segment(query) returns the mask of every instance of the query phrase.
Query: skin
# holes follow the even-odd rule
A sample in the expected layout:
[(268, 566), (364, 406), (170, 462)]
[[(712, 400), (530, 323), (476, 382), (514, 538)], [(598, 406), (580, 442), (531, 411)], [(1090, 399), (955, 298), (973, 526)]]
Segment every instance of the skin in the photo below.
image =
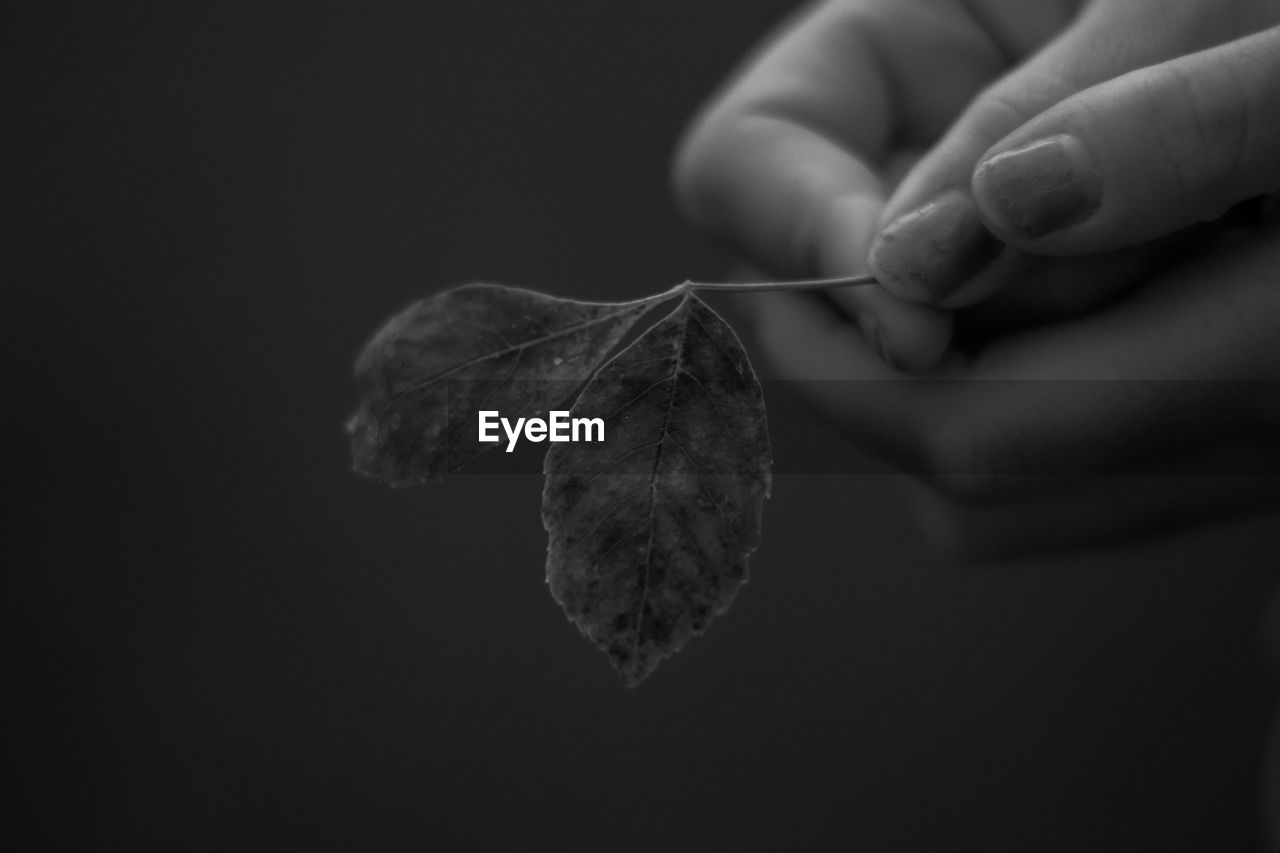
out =
[[(878, 272), (882, 286), (754, 297), (759, 337), (782, 378), (846, 380), (812, 386), (811, 402), (850, 436), (919, 475), (921, 515), (938, 542), (961, 553), (1000, 552), (1094, 540), (1276, 498), (1274, 478), (1241, 476), (1274, 458), (1280, 411), (1263, 382), (1280, 379), (1280, 297), (1280, 241), (1274, 216), (1200, 226), (1238, 201), (1280, 190), (1280, 2), (1252, 0), (1138, 0), (1086, 3), (1034, 0), (843, 0), (807, 7), (780, 28), (699, 114), (679, 149), (673, 170), (677, 196), (689, 220), (771, 275), (789, 277)], [(993, 190), (974, 181), (995, 156), (1062, 133), (1083, 141), (1102, 200), (1084, 220), (1049, 233), (1019, 234), (991, 215)], [(1135, 478), (1170, 476), (1190, 469), (1216, 475), (1195, 488), (1173, 489)], [(940, 198), (955, 200), (936, 227), (900, 224)], [(977, 260), (960, 258), (975, 235), (998, 246)], [(903, 263), (917, 264), (913, 278), (948, 292), (937, 299), (898, 273)], [(1107, 473), (1130, 471), (1123, 490)], [(1122, 382), (1048, 382), (1044, 379), (1118, 380)]]
[(755, 52), (697, 116), (678, 151), (673, 170), (676, 195), (689, 221), (772, 277), (791, 278), (876, 273), (881, 285), (810, 294), (777, 293), (751, 297), (758, 337), (778, 376), (799, 382), (813, 405), (851, 437), (916, 475), (921, 526), (944, 548), (970, 558), (1073, 546), (1277, 501), (1280, 416), (1280, 181), (1280, 2), (1273, 0), (840, 0), (804, 7)]

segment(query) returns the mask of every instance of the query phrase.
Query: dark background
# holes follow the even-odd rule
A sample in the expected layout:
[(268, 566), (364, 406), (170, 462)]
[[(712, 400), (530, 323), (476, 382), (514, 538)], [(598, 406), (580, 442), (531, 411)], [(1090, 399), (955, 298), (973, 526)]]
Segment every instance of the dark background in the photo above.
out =
[[(1231, 521), (1149, 542), (974, 571), (931, 553), (919, 540), (895, 476), (778, 476), (750, 583), (729, 616), (631, 692), (558, 611), (544, 587), (539, 477), (472, 474), (432, 488), (391, 492), (352, 475), (341, 425), (357, 398), (350, 371), (357, 348), (388, 313), (444, 285), (481, 278), (588, 296), (636, 295), (721, 270), (721, 262), (681, 227), (668, 196), (667, 162), (680, 127), (735, 61), (789, 6), (789, 2), (652, 2), (104, 5), (7, 4), (0, 16), (1, 310), (7, 462), (10, 689), (19, 759), (9, 766), (27, 796), (12, 805), (8, 831), (53, 847), (222, 849), (234, 847), (621, 850), (1065, 850), (1248, 849), (1255, 834), (1258, 762), (1271, 696), (1257, 638), (1277, 515)], [(771, 406), (775, 432), (834, 458), (850, 451), (782, 400)]]

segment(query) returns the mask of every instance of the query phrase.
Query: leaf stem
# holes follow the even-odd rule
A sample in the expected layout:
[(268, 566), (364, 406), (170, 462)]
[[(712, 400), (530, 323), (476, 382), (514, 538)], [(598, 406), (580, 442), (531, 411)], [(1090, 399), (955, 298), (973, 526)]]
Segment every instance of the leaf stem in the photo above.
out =
[(676, 285), (663, 292), (640, 298), (623, 302), (617, 304), (621, 306), (642, 305), (657, 305), (670, 300), (676, 297), (685, 295), (690, 289), (690, 282), (687, 281)]
[(687, 280), (659, 293), (637, 299), (616, 303), (622, 306), (641, 305), (654, 306), (687, 294), (692, 291), (699, 290), (725, 292), (760, 292), (820, 289), (850, 286), (862, 286), (876, 283), (876, 278), (869, 274), (852, 276), (774, 281), (742, 282), (698, 282)]
[(712, 283), (688, 281), (676, 287), (700, 290), (732, 292), (806, 290), (848, 286), (859, 286), (877, 283), (876, 277), (869, 274), (852, 276), (760, 282), (716, 282)]

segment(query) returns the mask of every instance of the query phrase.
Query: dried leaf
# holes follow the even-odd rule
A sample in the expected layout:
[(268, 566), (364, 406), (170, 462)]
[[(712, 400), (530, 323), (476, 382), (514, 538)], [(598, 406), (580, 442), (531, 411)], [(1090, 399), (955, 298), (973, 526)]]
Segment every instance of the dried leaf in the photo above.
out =
[(547, 577), (552, 593), (581, 631), (606, 653), (628, 687), (638, 683), (728, 607), (747, 576), (747, 557), (759, 545), (762, 505), (769, 492), (771, 458), (762, 390), (732, 329), (701, 300), (688, 294), (674, 311), (604, 366), (585, 388), (572, 409), (572, 417), (605, 417), (605, 442), (553, 445), (546, 458), (543, 521), (549, 535)]
[(356, 374), (364, 393), (364, 401), (348, 423), (355, 467), (360, 473), (397, 486), (441, 479), (494, 445), (478, 441), (476, 412), (484, 408), (533, 416), (567, 402), (650, 306), (650, 301), (616, 304), (577, 302), (531, 291), (490, 284), (469, 284), (419, 301), (391, 319), (368, 343), (357, 362)]

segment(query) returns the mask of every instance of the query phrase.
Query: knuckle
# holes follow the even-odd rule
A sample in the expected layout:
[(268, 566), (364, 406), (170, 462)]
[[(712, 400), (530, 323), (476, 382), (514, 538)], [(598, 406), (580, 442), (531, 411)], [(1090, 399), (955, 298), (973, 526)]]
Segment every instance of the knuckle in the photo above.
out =
[[(1210, 147), (1208, 125), (1196, 82), (1186, 70), (1175, 64), (1169, 68), (1169, 81), (1179, 106), (1171, 118), (1175, 125), (1169, 128), (1170, 134), (1158, 134), (1157, 138), (1165, 140), (1181, 140), (1183, 145), (1173, 145), (1166, 142), (1165, 146), (1171, 176), (1181, 196), (1190, 195), (1198, 183), (1197, 176), (1198, 169)], [(1166, 111), (1157, 106), (1157, 114)], [(1154, 96), (1158, 99), (1162, 96), (1157, 91)]]
[[(1182, 197), (1203, 198), (1213, 214), (1221, 213), (1233, 200), (1230, 195), (1245, 164), (1249, 140), (1257, 121), (1248, 91), (1229, 61), (1209, 68), (1172, 63), (1168, 68), (1168, 79), (1174, 107), (1154, 107), (1167, 126), (1167, 133), (1158, 134), (1166, 143), (1171, 178)], [(1157, 89), (1153, 97), (1164, 100)]]
[(1058, 76), (1038, 72), (1034, 73), (1028, 71), (999, 81), (982, 92), (969, 107), (964, 120), (980, 140), (991, 145), (1015, 129), (1030, 121), (1048, 105), (1060, 100), (1072, 87), (1069, 82)]

